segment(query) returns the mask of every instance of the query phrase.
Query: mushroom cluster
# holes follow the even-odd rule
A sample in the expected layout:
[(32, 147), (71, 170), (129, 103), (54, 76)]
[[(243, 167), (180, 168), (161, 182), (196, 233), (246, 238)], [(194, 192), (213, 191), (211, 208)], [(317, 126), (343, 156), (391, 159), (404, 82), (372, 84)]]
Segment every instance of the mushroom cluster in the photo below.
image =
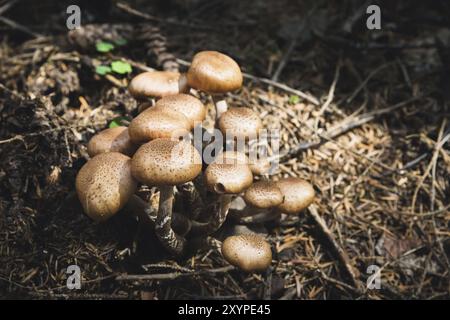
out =
[[(256, 139), (262, 127), (261, 119), (252, 109), (243, 107), (228, 107), (224, 97), (227, 92), (238, 90), (242, 86), (243, 78), (239, 65), (227, 55), (213, 51), (202, 51), (194, 56), (190, 67), (186, 73), (155, 71), (142, 73), (133, 78), (129, 85), (129, 92), (139, 103), (139, 113), (127, 127), (122, 126), (103, 130), (92, 137), (87, 146), (90, 158), (76, 176), (76, 188), (79, 199), (86, 214), (95, 221), (104, 221), (113, 216), (127, 205), (140, 221), (150, 224), (163, 247), (172, 255), (180, 255), (186, 252), (186, 244), (192, 239), (205, 238), (214, 234), (226, 220), (233, 199), (239, 195), (247, 205), (246, 216), (259, 215), (275, 217), (281, 214), (297, 214), (308, 206), (314, 199), (314, 188), (307, 182), (298, 178), (286, 178), (271, 182), (267, 177), (268, 161), (253, 161), (234, 144), (230, 151), (226, 143), (239, 141), (250, 142)], [(271, 247), (265, 238), (254, 234), (233, 235), (223, 241), (222, 254), (228, 262), (248, 272), (262, 271), (268, 268), (272, 260)], [(215, 105), (215, 128), (227, 137), (223, 151), (215, 154), (212, 161), (206, 163), (201, 151), (191, 143), (192, 132), (201, 125), (206, 116), (206, 106), (194, 95), (199, 91), (210, 95)], [(196, 204), (202, 208), (184, 207), (180, 210), (176, 205), (179, 195), (192, 189), (182, 187), (188, 184), (203, 190), (194, 190), (201, 199)], [(140, 184), (159, 190), (159, 201), (157, 209), (135, 194)], [(194, 210), (201, 214), (191, 214)]]

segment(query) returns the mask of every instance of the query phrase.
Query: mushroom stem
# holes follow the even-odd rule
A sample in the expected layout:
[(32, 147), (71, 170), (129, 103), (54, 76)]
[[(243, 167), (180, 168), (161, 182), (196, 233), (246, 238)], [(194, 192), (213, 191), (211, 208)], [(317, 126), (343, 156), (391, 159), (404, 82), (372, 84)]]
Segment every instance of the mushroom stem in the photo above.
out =
[[(148, 226), (153, 230), (156, 222), (157, 216), (157, 211), (152, 208), (150, 204), (143, 200), (137, 195), (133, 195), (127, 204), (127, 209), (134, 215), (138, 217), (139, 223)], [(190, 219), (179, 213), (173, 212), (171, 225), (174, 230), (179, 234), (184, 235), (190, 231), (191, 227), (191, 223)]]
[(191, 234), (195, 236), (202, 235), (209, 235), (213, 233), (219, 229), (225, 221), (231, 205), (232, 195), (230, 194), (222, 194), (219, 199), (218, 208), (215, 208), (212, 215), (207, 223), (193, 222), (190, 235)]
[(178, 188), (185, 202), (187, 215), (189, 219), (197, 219), (202, 210), (204, 206), (203, 201), (200, 195), (193, 182), (188, 182)]
[(171, 225), (172, 225), (173, 230), (182, 237), (189, 233), (192, 227), (193, 221), (192, 222), (189, 218), (182, 214), (177, 214), (173, 211), (172, 221)]
[(147, 225), (154, 226), (157, 217), (157, 213), (156, 211), (152, 209), (151, 205), (146, 202), (136, 195), (133, 195), (127, 204), (127, 209), (129, 209), (133, 214), (139, 218), (139, 220)]
[(212, 98), (215, 106), (216, 112), (216, 120), (218, 120), (223, 113), (227, 111), (228, 107), (226, 100), (221, 97), (213, 95), (212, 94)]
[(277, 210), (272, 209), (272, 210), (265, 209), (253, 215), (248, 216), (239, 218), (238, 222), (240, 223), (247, 224), (253, 224), (262, 223), (270, 221), (275, 220), (281, 216), (281, 213)]
[(185, 239), (174, 232), (171, 226), (172, 216), (172, 209), (174, 197), (173, 190), (174, 186), (168, 186), (164, 185), (159, 188), (160, 190), (160, 197), (159, 208), (155, 226), (155, 232), (164, 247), (168, 250), (175, 255), (180, 255), (183, 251), (185, 243)]
[(188, 86), (187, 80), (186, 73), (181, 73), (179, 78), (178, 83), (179, 93), (189, 93), (190, 89), (189, 84)]

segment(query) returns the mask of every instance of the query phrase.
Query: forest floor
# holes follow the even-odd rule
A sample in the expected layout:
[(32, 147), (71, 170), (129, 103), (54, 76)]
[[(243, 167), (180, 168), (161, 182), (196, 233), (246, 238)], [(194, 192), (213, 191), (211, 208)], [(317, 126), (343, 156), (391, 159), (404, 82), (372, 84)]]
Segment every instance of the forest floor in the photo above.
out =
[[(449, 3), (445, 1), (381, 1), (382, 30), (367, 30), (365, 8), (360, 1), (219, 1), (126, 1), (80, 1), (82, 29), (69, 34), (65, 1), (0, 1), (0, 298), (127, 299), (412, 299), (450, 299), (450, 104), (450, 36)], [(294, 217), (283, 217), (280, 222), (250, 227), (265, 235), (274, 249), (274, 263), (266, 274), (247, 274), (229, 267), (218, 250), (206, 248), (185, 259), (174, 260), (162, 253), (152, 233), (136, 238), (137, 222), (124, 211), (105, 223), (95, 224), (83, 213), (73, 187), (76, 173), (87, 160), (86, 142), (98, 131), (137, 115), (137, 105), (126, 89), (131, 78), (143, 70), (177, 68), (184, 72), (195, 51), (217, 50), (233, 56), (246, 74), (243, 89), (228, 96), (229, 105), (253, 107), (261, 116), (267, 128), (281, 130), (281, 162), (275, 177), (299, 176), (313, 183), (317, 196), (313, 209)], [(75, 264), (82, 268), (82, 289), (67, 290), (67, 266)], [(132, 67), (132, 73), (109, 72), (104, 76), (98, 66), (106, 65), (119, 60)], [(113, 50), (102, 54), (98, 41), (116, 44)], [(211, 98), (202, 94), (202, 100), (212, 112)], [(128, 279), (130, 275), (152, 275), (146, 279)], [(230, 220), (218, 236), (234, 226)], [(149, 190), (140, 191), (145, 198)]]

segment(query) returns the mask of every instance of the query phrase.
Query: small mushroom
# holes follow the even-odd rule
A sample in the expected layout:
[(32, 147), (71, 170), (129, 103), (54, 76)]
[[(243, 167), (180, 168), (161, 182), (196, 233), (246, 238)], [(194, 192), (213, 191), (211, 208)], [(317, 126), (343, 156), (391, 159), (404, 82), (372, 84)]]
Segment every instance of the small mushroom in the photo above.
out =
[(215, 158), (213, 162), (221, 164), (240, 164), (247, 165), (249, 164), (249, 160), (247, 156), (244, 153), (236, 151), (223, 151), (218, 154)]
[(268, 176), (272, 167), (272, 164), (269, 158), (265, 157), (261, 157), (263, 158), (256, 159), (252, 161), (250, 159), (250, 167), (254, 175), (261, 176), (262, 179), (267, 180), (268, 180)]
[(206, 109), (202, 102), (198, 99), (190, 95), (186, 94), (176, 94), (174, 95), (166, 96), (161, 99), (156, 103), (155, 107), (159, 107), (162, 109), (167, 109), (175, 111), (181, 113), (189, 120), (192, 130), (196, 124), (201, 123), (205, 119), (206, 115)]
[(296, 214), (309, 206), (313, 201), (315, 196), (315, 192), (313, 186), (305, 180), (298, 178), (290, 177), (279, 180), (275, 183), (281, 191), (284, 197), (284, 202), (277, 207), (282, 212), (288, 214)]
[(88, 161), (79, 171), (76, 178), (76, 189), (78, 197), (86, 214), (95, 221), (104, 221), (117, 213), (125, 205), (136, 190), (137, 186), (137, 181), (131, 176), (131, 162), (129, 157), (117, 152), (108, 152), (99, 154)]
[(283, 202), (283, 195), (281, 191), (278, 187), (275, 182), (267, 181), (260, 181), (256, 182), (247, 189), (244, 195), (244, 199), (246, 203), (254, 207), (261, 209), (266, 209), (278, 206)]
[(131, 122), (129, 126), (129, 134), (132, 142), (137, 144), (147, 142), (154, 139), (161, 138), (176, 138), (189, 133), (191, 125), (188, 119), (182, 114), (176, 111), (170, 109), (158, 107), (155, 106), (145, 110), (135, 118)]
[(176, 141), (168, 139), (156, 139), (143, 145), (137, 150), (132, 159), (131, 171), (133, 176), (141, 182), (150, 185), (157, 186), (160, 191), (160, 199), (158, 213), (155, 228), (155, 232), (163, 245), (172, 253), (177, 255), (181, 254), (184, 248), (185, 239), (174, 233), (171, 226), (173, 199), (173, 192), (174, 186), (191, 181), (201, 172), (202, 164), (201, 157), (197, 150), (190, 144), (184, 141)]
[(277, 207), (283, 202), (284, 198), (281, 190), (277, 187), (276, 183), (268, 180), (263, 180), (254, 183), (245, 191), (244, 197), (245, 203), (249, 206), (237, 211), (233, 211), (233, 218), (237, 220), (240, 223), (248, 224), (247, 223), (253, 224), (265, 222), (273, 220), (280, 216)]
[(252, 161), (242, 152), (237, 151), (233, 151), (227, 150), (229, 151), (224, 151), (219, 153), (213, 161), (217, 163), (236, 164), (248, 164), (253, 174), (254, 175), (267, 175), (271, 167), (270, 161), (266, 158), (261, 159), (257, 159)]
[(264, 271), (270, 266), (272, 259), (272, 254), (270, 244), (261, 236), (254, 234), (242, 234), (244, 235), (233, 236), (226, 238), (222, 245), (222, 255), (229, 263), (247, 272), (253, 272)]
[(226, 219), (230, 206), (233, 194), (237, 194), (242, 192), (252, 184), (253, 178), (250, 168), (245, 164), (234, 164), (220, 163), (212, 162), (207, 168), (204, 173), (205, 184), (209, 190), (219, 195), (218, 208), (215, 208), (209, 220), (208, 226), (204, 228), (203, 233), (210, 234), (218, 230)]
[(98, 154), (108, 152), (118, 152), (131, 157), (138, 147), (132, 143), (129, 135), (128, 128), (123, 126), (118, 126), (120, 127), (109, 128), (102, 131), (93, 136), (89, 142), (87, 146), (87, 151), (90, 157), (93, 157)]
[(142, 100), (144, 101), (149, 99), (158, 98), (179, 93), (186, 92), (188, 89), (186, 81), (186, 76), (177, 72), (163, 71), (151, 71), (147, 72), (144, 72), (134, 77), (130, 82), (128, 89), (131, 95), (138, 100)]
[(228, 138), (237, 139), (242, 139), (246, 141), (255, 139), (262, 128), (262, 123), (259, 117), (252, 109), (243, 107), (232, 107), (225, 112), (221, 115), (218, 121), (218, 127), (221, 132)]
[(205, 182), (208, 189), (218, 194), (225, 194), (223, 195), (236, 194), (242, 192), (252, 184), (253, 176), (251, 171), (248, 165), (241, 164), (218, 163), (214, 162), (209, 165), (205, 171)]
[(227, 105), (225, 100), (216, 98), (215, 96), (239, 89), (242, 86), (243, 78), (239, 65), (230, 57), (222, 53), (215, 51), (203, 51), (198, 53), (194, 56), (190, 67), (187, 73), (187, 82), (190, 87), (203, 91), (212, 95), (216, 108), (216, 119), (218, 119), (222, 113), (227, 110)]

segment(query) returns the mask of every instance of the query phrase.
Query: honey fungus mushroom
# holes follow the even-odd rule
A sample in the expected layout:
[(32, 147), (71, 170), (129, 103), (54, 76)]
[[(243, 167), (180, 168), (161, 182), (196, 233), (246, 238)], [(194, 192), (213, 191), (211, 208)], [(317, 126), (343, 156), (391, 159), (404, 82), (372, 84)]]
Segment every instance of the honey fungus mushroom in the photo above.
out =
[(262, 209), (266, 209), (278, 206), (282, 203), (284, 199), (283, 195), (281, 191), (278, 187), (275, 182), (269, 181), (258, 181), (253, 184), (245, 191), (244, 198), (245, 202), (250, 205), (256, 208)]
[(225, 112), (221, 115), (218, 121), (218, 128), (227, 139), (240, 139), (246, 141), (252, 140), (257, 138), (259, 131), (263, 128), (262, 123), (259, 117), (252, 109), (244, 107), (232, 107)]
[(241, 234), (243, 235), (231, 236), (224, 240), (221, 251), (224, 258), (231, 264), (247, 272), (253, 272), (264, 271), (270, 266), (272, 259), (272, 254), (270, 244), (261, 236), (254, 234)]
[(215, 51), (203, 51), (197, 53), (193, 58), (189, 69), (187, 73), (187, 84), (191, 87), (204, 92), (211, 94), (215, 103), (216, 111), (216, 119), (218, 119), (222, 113), (228, 109), (226, 101), (222, 99), (218, 99), (217, 96), (231, 91), (234, 91), (242, 87), (243, 77), (239, 65), (230, 57), (222, 53)]
[(247, 206), (239, 210), (233, 210), (233, 219), (242, 224), (252, 224), (270, 221), (280, 217), (280, 213), (278, 210), (278, 206), (282, 204), (284, 200), (284, 197), (281, 191), (278, 187), (275, 182), (267, 180), (262, 180), (252, 184), (245, 192), (243, 198)]
[(136, 190), (137, 186), (137, 181), (131, 176), (131, 162), (129, 157), (117, 152), (100, 153), (88, 161), (79, 171), (76, 178), (76, 189), (78, 197), (85, 212), (89, 217), (96, 221), (105, 221), (118, 212), (125, 205)]
[(102, 131), (93, 136), (89, 142), (87, 146), (87, 151), (90, 157), (93, 157), (98, 154), (108, 152), (118, 152), (130, 156), (136, 151), (137, 147), (131, 140), (129, 135), (128, 128), (123, 126), (118, 126), (120, 127), (109, 128)]
[(131, 141), (137, 144), (147, 142), (154, 139), (161, 138), (177, 138), (190, 132), (191, 124), (189, 121), (182, 113), (166, 108), (154, 106), (144, 111), (131, 121), (129, 128), (129, 133)]
[(157, 186), (160, 191), (160, 196), (158, 212), (155, 225), (155, 233), (165, 248), (169, 250), (172, 254), (178, 255), (182, 253), (185, 245), (185, 239), (174, 233), (171, 227), (172, 215), (172, 209), (174, 197), (173, 190), (175, 185), (183, 184), (194, 179), (201, 172), (202, 164), (201, 157), (197, 150), (190, 144), (184, 141), (178, 141), (167, 139), (156, 139), (141, 146), (134, 155), (131, 162), (131, 171), (133, 176), (139, 181), (150, 186)]
[(213, 161), (217, 163), (238, 164), (245, 164), (249, 165), (253, 175), (266, 175), (269, 171), (271, 167), (270, 161), (266, 158), (251, 160), (243, 152), (235, 151), (227, 150), (229, 151), (224, 151), (219, 153)]
[(218, 206), (214, 211), (210, 218), (210, 223), (206, 233), (212, 233), (219, 229), (225, 220), (227, 216), (233, 195), (241, 193), (251, 185), (253, 181), (253, 175), (248, 165), (244, 164), (234, 163), (235, 164), (213, 162), (205, 169), (204, 176), (205, 184), (209, 190), (219, 195)]
[(188, 91), (186, 76), (177, 72), (165, 71), (149, 71), (136, 75), (130, 82), (128, 89), (131, 95), (136, 99), (142, 101), (180, 93)]
[(282, 212), (288, 214), (296, 214), (300, 212), (309, 206), (313, 201), (315, 196), (315, 192), (313, 186), (308, 182), (302, 179), (293, 177), (289, 177), (280, 180), (275, 183), (281, 191), (284, 197), (284, 201), (277, 208)]
[(178, 112), (182, 114), (186, 117), (190, 124), (190, 128), (193, 129), (195, 125), (201, 123), (205, 119), (206, 115), (206, 109), (202, 102), (198, 99), (190, 95), (186, 94), (176, 94), (174, 95), (166, 96), (161, 99), (156, 103), (155, 107), (160, 108), (163, 110), (170, 110)]

